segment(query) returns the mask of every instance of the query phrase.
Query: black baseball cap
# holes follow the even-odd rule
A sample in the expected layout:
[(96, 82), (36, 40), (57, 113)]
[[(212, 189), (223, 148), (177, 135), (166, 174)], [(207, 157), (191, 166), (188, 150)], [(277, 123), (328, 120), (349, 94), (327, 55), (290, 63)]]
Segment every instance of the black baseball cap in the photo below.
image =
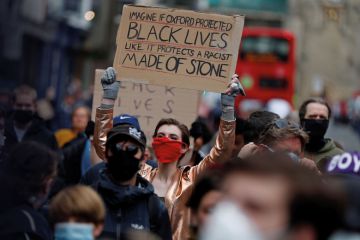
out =
[(128, 124), (124, 125), (123, 124), (114, 127), (110, 130), (107, 136), (106, 146), (107, 145), (108, 145), (115, 140), (117, 140), (121, 139), (125, 137), (128, 137), (138, 143), (139, 143), (142, 148), (145, 149), (146, 145), (146, 137), (144, 133), (140, 130), (133, 126)]

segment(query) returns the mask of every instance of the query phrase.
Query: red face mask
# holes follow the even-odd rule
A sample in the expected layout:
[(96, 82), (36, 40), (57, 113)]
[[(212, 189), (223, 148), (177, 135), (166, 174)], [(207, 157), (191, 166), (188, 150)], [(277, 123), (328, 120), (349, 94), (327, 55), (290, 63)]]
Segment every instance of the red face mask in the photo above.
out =
[(154, 138), (153, 139), (152, 146), (155, 154), (157, 158), (160, 163), (169, 163), (177, 161), (181, 156), (182, 155), (181, 151), (183, 144), (181, 141), (172, 140), (166, 137), (156, 137)]

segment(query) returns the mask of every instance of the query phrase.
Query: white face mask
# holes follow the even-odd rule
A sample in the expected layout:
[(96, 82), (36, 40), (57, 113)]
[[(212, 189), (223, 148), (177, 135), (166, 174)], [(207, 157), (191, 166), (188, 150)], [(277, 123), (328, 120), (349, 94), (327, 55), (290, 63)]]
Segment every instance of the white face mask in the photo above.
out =
[(256, 228), (255, 224), (253, 224), (243, 212), (240, 208), (238, 208), (233, 202), (225, 201), (218, 204), (209, 218), (206, 224), (202, 230), (201, 228), (200, 237), (201, 240), (218, 240), (222, 239), (233, 240), (243, 239), (260, 240), (264, 240), (260, 233)]
[(77, 223), (60, 223), (55, 225), (55, 232), (54, 237), (55, 235), (55, 240), (92, 240), (94, 239), (93, 235), (93, 231), (94, 227), (93, 224)]

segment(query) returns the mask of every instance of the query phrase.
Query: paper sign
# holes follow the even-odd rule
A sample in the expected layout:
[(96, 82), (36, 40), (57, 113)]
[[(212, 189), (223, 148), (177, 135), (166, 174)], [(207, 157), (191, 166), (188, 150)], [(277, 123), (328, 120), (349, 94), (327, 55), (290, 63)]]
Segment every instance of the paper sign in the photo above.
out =
[[(200, 92), (196, 90), (182, 89), (165, 86), (157, 86), (140, 83), (126, 82), (121, 82), (121, 86), (119, 92), (114, 108), (114, 116), (125, 113), (138, 117), (141, 128), (144, 132), (148, 140), (147, 144), (150, 144), (153, 133), (159, 120), (163, 118), (175, 118), (180, 122), (190, 127), (192, 122), (196, 120), (199, 100), (200, 96)], [(100, 80), (104, 70), (97, 69), (95, 73), (95, 85), (92, 112), (92, 118), (94, 121), (96, 108), (100, 106), (101, 98), (103, 92)]]
[(244, 16), (227, 16), (218, 14), (202, 13), (186, 10), (160, 8), (125, 5), (116, 39), (117, 49), (113, 65), (119, 74), (120, 80), (131, 81), (140, 81), (151, 84), (191, 89), (204, 90), (215, 92), (224, 92), (235, 70), (244, 21)]

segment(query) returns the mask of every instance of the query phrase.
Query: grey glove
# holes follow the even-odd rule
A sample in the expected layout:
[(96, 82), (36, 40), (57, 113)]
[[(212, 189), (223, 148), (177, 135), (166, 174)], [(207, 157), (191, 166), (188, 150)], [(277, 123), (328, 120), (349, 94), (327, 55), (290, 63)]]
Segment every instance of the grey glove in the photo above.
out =
[(226, 121), (234, 121), (235, 119), (235, 109), (234, 111), (235, 96), (233, 95), (228, 95), (224, 93), (222, 93), (221, 96), (221, 103), (222, 115), (222, 119)]
[(229, 87), (230, 87), (230, 92), (229, 90), (228, 94), (223, 93), (222, 92), (221, 97), (222, 119), (226, 121), (234, 121), (235, 119), (235, 106), (234, 108), (235, 100), (236, 96), (240, 94), (244, 97), (246, 95), (244, 90), (239, 81), (237, 78), (237, 75), (234, 75), (231, 83)]
[(120, 85), (120, 81), (116, 81), (116, 73), (114, 68), (110, 67), (108, 67), (105, 71), (103, 76), (101, 77), (101, 81), (103, 89), (103, 98), (106, 99), (116, 100), (118, 93)]

